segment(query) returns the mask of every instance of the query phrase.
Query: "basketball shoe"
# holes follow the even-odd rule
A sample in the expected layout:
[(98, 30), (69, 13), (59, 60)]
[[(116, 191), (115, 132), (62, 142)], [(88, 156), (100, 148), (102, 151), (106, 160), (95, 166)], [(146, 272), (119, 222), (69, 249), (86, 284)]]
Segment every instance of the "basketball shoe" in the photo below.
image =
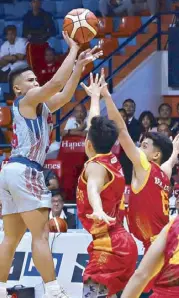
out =
[(64, 289), (60, 286), (56, 287), (51, 287), (48, 289), (48, 293), (44, 294), (43, 298), (70, 298), (66, 293)]

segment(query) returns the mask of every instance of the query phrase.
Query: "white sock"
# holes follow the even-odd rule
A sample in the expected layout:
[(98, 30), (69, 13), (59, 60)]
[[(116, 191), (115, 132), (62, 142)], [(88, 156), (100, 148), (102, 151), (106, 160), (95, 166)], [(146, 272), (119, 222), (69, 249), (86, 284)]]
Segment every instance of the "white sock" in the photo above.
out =
[(58, 280), (56, 280), (46, 283), (45, 284), (45, 290), (48, 292), (52, 287), (57, 288), (55, 287), (59, 287), (59, 285), (57, 281)]

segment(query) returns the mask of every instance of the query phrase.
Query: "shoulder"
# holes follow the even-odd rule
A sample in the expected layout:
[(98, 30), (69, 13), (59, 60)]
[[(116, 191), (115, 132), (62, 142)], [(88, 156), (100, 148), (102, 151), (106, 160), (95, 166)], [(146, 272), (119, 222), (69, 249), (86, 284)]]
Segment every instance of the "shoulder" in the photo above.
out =
[(9, 45), (9, 42), (7, 41), (5, 41), (1, 46), (0, 50), (1, 49), (2, 50), (6, 49)]
[(15, 44), (27, 44), (28, 40), (26, 38), (18, 37), (17, 37), (15, 42), (17, 43)]

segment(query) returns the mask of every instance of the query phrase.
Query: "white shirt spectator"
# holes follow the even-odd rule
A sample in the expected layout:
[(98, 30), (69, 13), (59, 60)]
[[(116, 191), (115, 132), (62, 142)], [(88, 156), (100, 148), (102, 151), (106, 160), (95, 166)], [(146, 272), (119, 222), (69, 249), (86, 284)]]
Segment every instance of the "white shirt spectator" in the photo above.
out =
[[(65, 126), (64, 130), (76, 129), (80, 126), (79, 122), (78, 124), (75, 118), (76, 117), (70, 117), (72, 118), (69, 118)], [(85, 119), (86, 124), (87, 123), (87, 119)], [(84, 130), (87, 130), (87, 126), (86, 129)]]
[[(14, 44), (10, 44), (9, 41), (5, 41), (2, 45), (0, 51), (0, 58), (4, 57), (2, 56), (10, 55), (21, 54), (25, 55), (26, 53), (27, 41), (28, 40), (20, 37), (16, 37), (15, 42)], [(7, 64), (6, 66), (1, 69), (1, 70), (5, 72), (6, 71), (9, 69), (11, 69), (11, 70), (16, 67), (20, 65), (27, 65), (27, 61), (25, 60), (21, 61), (18, 61), (12, 64), (12, 63)]]

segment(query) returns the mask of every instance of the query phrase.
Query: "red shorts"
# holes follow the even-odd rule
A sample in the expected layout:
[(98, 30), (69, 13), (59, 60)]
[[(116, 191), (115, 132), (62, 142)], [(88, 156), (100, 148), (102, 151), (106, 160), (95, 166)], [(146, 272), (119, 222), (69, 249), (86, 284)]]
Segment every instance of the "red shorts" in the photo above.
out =
[(89, 245), (88, 249), (89, 257), (90, 257), (89, 262), (85, 270), (83, 280), (85, 282), (90, 279), (99, 284), (104, 285), (108, 288), (109, 296), (117, 293), (123, 290), (128, 281), (135, 271), (138, 254), (136, 244), (134, 240), (130, 234), (122, 227), (116, 227), (108, 233), (106, 233), (95, 236), (93, 242)]

